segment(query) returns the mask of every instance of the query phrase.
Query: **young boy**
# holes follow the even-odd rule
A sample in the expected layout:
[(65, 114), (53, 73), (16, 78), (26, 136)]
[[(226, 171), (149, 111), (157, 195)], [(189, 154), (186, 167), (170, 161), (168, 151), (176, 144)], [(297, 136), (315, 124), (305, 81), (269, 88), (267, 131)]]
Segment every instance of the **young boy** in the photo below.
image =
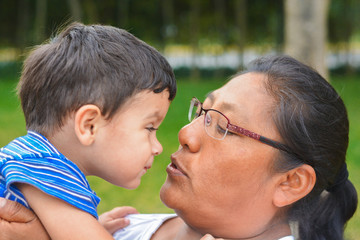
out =
[(156, 137), (156, 131), (167, 113), (170, 102), (176, 95), (176, 82), (171, 68), (163, 56), (153, 48), (127, 32), (113, 27), (97, 25), (87, 26), (75, 22), (49, 42), (36, 48), (25, 61), (21, 78), (18, 87), (18, 92), (25, 117), (28, 134), (13, 141), (0, 150), (0, 197), (17, 201), (30, 208), (36, 213), (52, 239), (112, 239), (111, 235), (98, 223), (96, 208), (100, 200), (91, 189), (85, 177), (89, 175), (95, 175), (124, 188), (136, 188), (140, 183), (141, 177), (151, 166), (155, 156), (162, 152), (162, 147)]

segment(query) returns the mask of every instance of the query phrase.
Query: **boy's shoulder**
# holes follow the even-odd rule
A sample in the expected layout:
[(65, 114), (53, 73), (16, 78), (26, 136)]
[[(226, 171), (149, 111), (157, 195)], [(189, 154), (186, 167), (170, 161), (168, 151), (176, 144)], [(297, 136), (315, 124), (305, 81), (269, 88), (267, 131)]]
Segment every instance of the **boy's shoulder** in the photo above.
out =
[(27, 135), (16, 138), (7, 145), (0, 149), (0, 157), (3, 159), (23, 159), (38, 158), (49, 157), (53, 156), (63, 158), (62, 154), (58, 151), (56, 149), (45, 137), (38, 133), (31, 131), (29, 131)]

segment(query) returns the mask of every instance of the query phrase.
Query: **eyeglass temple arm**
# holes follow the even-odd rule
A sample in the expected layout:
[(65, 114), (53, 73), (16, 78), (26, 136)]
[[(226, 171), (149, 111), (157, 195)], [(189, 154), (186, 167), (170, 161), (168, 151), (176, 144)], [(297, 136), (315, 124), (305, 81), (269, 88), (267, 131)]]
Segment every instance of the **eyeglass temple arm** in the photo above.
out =
[(261, 137), (257, 140), (261, 141), (261, 142), (271, 146), (278, 149), (286, 152), (293, 155), (295, 154), (285, 145), (279, 142), (277, 142), (275, 141), (262, 136), (259, 136)]
[(244, 135), (259, 141), (263, 143), (278, 149), (286, 152), (292, 154), (292, 152), (287, 146), (283, 144), (270, 139), (255, 133), (240, 127), (229, 123), (228, 125), (228, 129), (231, 131)]

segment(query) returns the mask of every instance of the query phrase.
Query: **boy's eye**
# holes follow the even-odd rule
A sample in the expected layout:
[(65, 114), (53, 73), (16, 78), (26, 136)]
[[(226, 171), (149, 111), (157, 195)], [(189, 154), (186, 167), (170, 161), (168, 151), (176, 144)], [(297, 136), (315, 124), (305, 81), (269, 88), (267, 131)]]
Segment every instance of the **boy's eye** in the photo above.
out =
[(146, 129), (150, 132), (152, 132), (158, 130), (158, 128), (152, 127), (147, 127)]

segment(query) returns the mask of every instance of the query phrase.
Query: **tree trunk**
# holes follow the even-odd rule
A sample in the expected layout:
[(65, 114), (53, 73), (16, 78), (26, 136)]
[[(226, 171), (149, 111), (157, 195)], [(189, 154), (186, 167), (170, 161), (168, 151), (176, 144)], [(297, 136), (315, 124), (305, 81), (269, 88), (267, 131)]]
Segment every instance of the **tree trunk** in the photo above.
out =
[(217, 69), (215, 69), (215, 73), (214, 76), (215, 78), (219, 78), (223, 77), (224, 74), (222, 68), (218, 67), (221, 60), (221, 55), (223, 52), (228, 41), (226, 29), (226, 5), (225, 7), (226, 2), (222, 0), (214, 0), (215, 14), (214, 14), (218, 36), (218, 40), (221, 47), (216, 49), (216, 61)]
[(81, 23), (82, 17), (82, 11), (81, 6), (79, 0), (68, 0), (68, 5), (70, 8), (71, 14), (74, 21), (80, 21)]
[(162, 23), (161, 38), (160, 36), (161, 41), (161, 45), (162, 51), (164, 51), (167, 44), (173, 42), (173, 40), (175, 36), (176, 31), (174, 23), (174, 13), (173, 0), (163, 0), (161, 1), (162, 9), (161, 7), (162, 17)]
[(244, 56), (246, 40), (247, 30), (247, 4), (246, 0), (235, 0), (234, 5), (235, 3), (234, 11), (235, 9), (236, 24), (237, 28), (236, 33), (237, 31), (237, 38), (239, 50), (239, 65), (238, 70), (242, 70), (244, 66), (245, 62), (244, 61)]
[[(86, 16), (89, 23), (97, 23), (99, 18), (98, 13), (98, 9), (96, 5), (96, 1), (92, 0), (86, 0), (88, 1), (84, 1), (82, 5)], [(80, 13), (77, 13), (81, 19), (82, 14), (83, 15), (80, 8), (76, 11), (80, 11)], [(80, 6), (81, 5), (77, 6), (80, 7)]]
[(37, 44), (45, 40), (46, 39), (45, 34), (46, 23), (47, 7), (47, 1), (45, 0), (37, 0), (36, 3), (35, 25), (34, 32), (34, 39)]
[(28, 43), (29, 39), (28, 40), (29, 30), (29, 4), (29, 0), (21, 0), (19, 1), (18, 2), (18, 14), (17, 19), (18, 17), (18, 22), (16, 32), (16, 47), (19, 49), (20, 53), (16, 55), (18, 56), (22, 56), (23, 51)]
[(190, 37), (192, 52), (192, 57), (191, 78), (194, 80), (198, 80), (200, 77), (200, 73), (196, 62), (196, 58), (197, 58), (199, 53), (198, 48), (199, 33), (200, 5), (200, 1), (198, 0), (192, 0), (191, 3), (190, 21), (190, 25), (189, 30), (190, 28)]
[(327, 79), (328, 75), (328, 70), (326, 64), (326, 50), (327, 28), (327, 22), (329, 3), (330, 0), (285, 0), (285, 53), (311, 66), (318, 71), (321, 75)]

